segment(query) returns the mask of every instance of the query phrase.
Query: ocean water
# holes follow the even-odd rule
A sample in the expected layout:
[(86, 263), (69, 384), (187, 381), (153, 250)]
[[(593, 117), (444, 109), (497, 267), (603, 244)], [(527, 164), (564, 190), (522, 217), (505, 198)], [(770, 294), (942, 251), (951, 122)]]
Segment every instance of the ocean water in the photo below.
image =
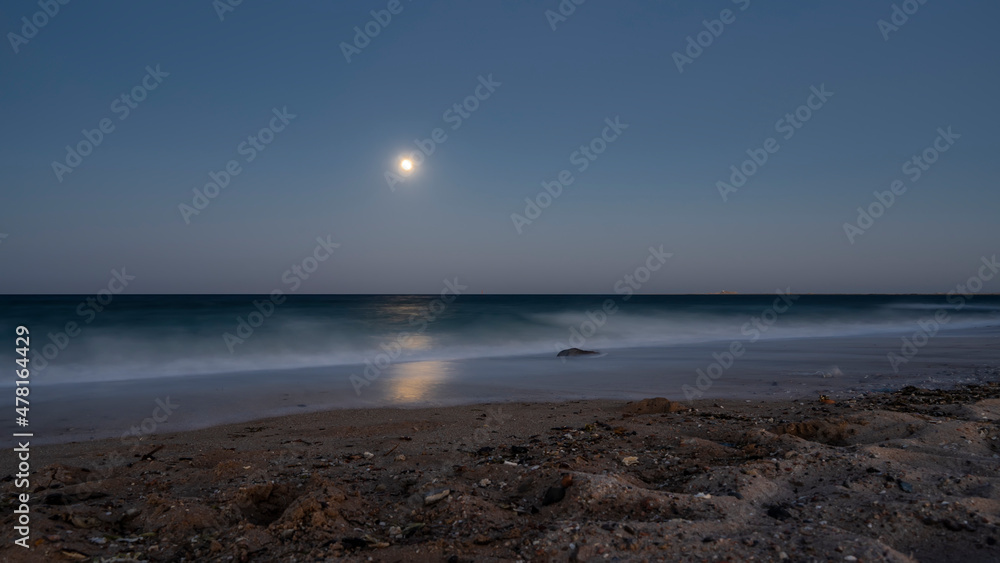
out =
[[(847, 394), (898, 387), (905, 384), (946, 385), (985, 377), (1000, 364), (1000, 297), (782, 295), (609, 296), (289, 296), (279, 305), (262, 296), (115, 296), (105, 305), (87, 296), (0, 296), (0, 331), (9, 336), (0, 352), (0, 362), (15, 367), (14, 328), (20, 324), (29, 327), (33, 425), (53, 440), (116, 435), (132, 421), (142, 422), (164, 397), (179, 405), (155, 431), (193, 427), (307, 410), (377, 406), (419, 406), (491, 401), (575, 399), (579, 398), (807, 396), (821, 392)], [(570, 346), (600, 351), (599, 356), (558, 359), (555, 353)]]

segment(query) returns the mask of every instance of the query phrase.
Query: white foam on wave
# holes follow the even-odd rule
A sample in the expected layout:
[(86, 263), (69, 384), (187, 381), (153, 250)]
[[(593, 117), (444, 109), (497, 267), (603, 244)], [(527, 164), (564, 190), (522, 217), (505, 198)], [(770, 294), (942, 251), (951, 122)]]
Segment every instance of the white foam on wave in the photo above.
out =
[[(652, 309), (621, 310), (605, 319), (595, 333), (588, 330), (602, 319), (584, 310), (506, 315), (490, 314), (478, 322), (429, 324), (427, 330), (412, 337), (393, 357), (393, 362), (463, 360), (481, 358), (540, 355), (552, 356), (560, 349), (576, 347), (604, 350), (631, 348), (664, 348), (747, 339), (757, 331), (762, 340), (847, 337), (868, 335), (907, 334), (917, 330), (916, 321), (927, 315), (905, 314), (907, 303), (896, 314), (877, 309), (833, 317), (815, 312), (782, 316), (765, 331), (757, 328), (751, 319), (762, 316), (760, 310), (749, 307), (718, 309), (713, 313), (696, 313), (689, 309), (676, 312)], [(258, 371), (272, 371), (358, 365), (377, 361), (380, 355), (394, 354), (405, 323), (382, 324), (351, 318), (312, 316), (275, 317), (230, 353), (221, 335), (229, 327), (201, 326), (196, 331), (174, 324), (111, 328), (91, 328), (45, 370), (44, 383), (106, 381)], [(945, 331), (997, 325), (996, 317), (977, 316), (957, 318), (944, 327)], [(592, 311), (598, 310), (602, 301), (598, 298)]]

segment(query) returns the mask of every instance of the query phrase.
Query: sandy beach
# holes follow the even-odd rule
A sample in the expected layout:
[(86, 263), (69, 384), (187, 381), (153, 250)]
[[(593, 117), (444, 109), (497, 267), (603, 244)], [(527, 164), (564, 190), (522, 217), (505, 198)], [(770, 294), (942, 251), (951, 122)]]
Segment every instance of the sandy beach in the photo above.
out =
[[(990, 383), (951, 390), (912, 389), (843, 400), (670, 402), (666, 400), (488, 404), (431, 409), (340, 410), (282, 417), (179, 433), (153, 435), (132, 443), (110, 440), (33, 447), (31, 550), (4, 541), (0, 556), (5, 561), (76, 560), (109, 561), (780, 561), (997, 561), (1000, 557), (1000, 385)], [(3, 467), (4, 528), (10, 536), (13, 525), (13, 465)]]

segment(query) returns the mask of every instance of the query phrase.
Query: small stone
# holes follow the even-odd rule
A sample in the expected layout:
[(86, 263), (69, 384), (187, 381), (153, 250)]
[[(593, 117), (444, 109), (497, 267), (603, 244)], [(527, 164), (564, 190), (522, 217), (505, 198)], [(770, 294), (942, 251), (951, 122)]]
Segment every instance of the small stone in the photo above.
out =
[(92, 537), (88, 539), (92, 543), (99, 545), (103, 545), (107, 543), (107, 539), (103, 537)]
[(370, 459), (374, 457), (374, 454), (366, 451), (366, 452), (363, 453), (363, 455), (366, 459)]
[(91, 528), (95, 527), (100, 524), (100, 521), (95, 518), (87, 516), (75, 515), (70, 518), (70, 522), (75, 526), (81, 528)]
[(407, 526), (402, 532), (405, 537), (408, 537), (412, 535), (417, 531), (421, 529), (425, 526), (426, 523), (418, 522), (416, 523), (412, 523)]
[(855, 556), (849, 555), (847, 556), (845, 556), (844, 559), (846, 561), (857, 561), (857, 559)]
[(543, 507), (562, 501), (565, 496), (566, 488), (559, 486), (549, 487), (543, 497), (542, 502)]
[(639, 460), (638, 457), (634, 456), (627, 456), (622, 459), (622, 464), (626, 466), (631, 466), (637, 464), (638, 464)]
[(478, 484), (479, 484), (480, 487), (486, 487), (490, 485), (491, 484), (491, 480), (487, 478), (485, 478), (480, 480)]
[(791, 513), (785, 509), (778, 506), (774, 506), (768, 509), (767, 514), (769, 517), (774, 518), (778, 520), (785, 520), (792, 517)]
[(450, 495), (450, 489), (441, 489), (434, 491), (430, 492), (424, 499), (425, 505), (431, 505), (437, 503), (445, 498)]
[(406, 457), (404, 454), (400, 454), (395, 457), (396, 462), (397, 461), (401, 461), (399, 462), (406, 461)]
[(393, 537), (400, 536), (402, 535), (402, 529), (398, 526), (391, 526), (389, 529), (389, 535)]
[(711, 494), (706, 493), (702, 492), (698, 492), (694, 497), (694, 498), (703, 499), (710, 499), (712, 498)]
[(899, 488), (904, 492), (909, 493), (913, 493), (913, 486), (909, 483), (898, 479), (897, 483)]
[(965, 528), (960, 524), (947, 518), (943, 520), (942, 519), (941, 523), (945, 528), (951, 531), (961, 531)]

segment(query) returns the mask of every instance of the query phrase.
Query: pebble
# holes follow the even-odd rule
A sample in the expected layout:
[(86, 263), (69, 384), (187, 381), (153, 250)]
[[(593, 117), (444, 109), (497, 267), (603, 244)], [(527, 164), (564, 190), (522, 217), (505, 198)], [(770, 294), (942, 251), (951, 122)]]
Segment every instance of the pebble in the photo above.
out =
[(491, 480), (487, 478), (483, 478), (478, 483), (480, 487), (486, 487), (490, 485), (491, 484)]
[(563, 500), (565, 497), (566, 488), (561, 486), (557, 486), (553, 487), (549, 487), (543, 497), (542, 502), (542, 506), (547, 506)]
[(404, 454), (400, 454), (395, 457), (396, 462), (397, 461), (406, 461), (406, 457)]
[(363, 455), (366, 459), (370, 459), (374, 457), (374, 454), (366, 451), (366, 452), (363, 453)]
[(425, 505), (431, 505), (440, 501), (447, 497), (450, 493), (450, 489), (441, 489), (434, 491), (430, 492), (424, 499)]
[(70, 522), (75, 526), (81, 528), (92, 528), (97, 526), (101, 522), (95, 518), (87, 516), (83, 516), (75, 515), (70, 518)]
[(630, 456), (622, 458), (622, 463), (626, 466), (631, 466), (636, 464), (639, 462), (638, 457), (634, 456)]
[(767, 516), (780, 520), (784, 520), (792, 517), (791, 513), (787, 510), (778, 506), (774, 506), (769, 508), (767, 512)]

